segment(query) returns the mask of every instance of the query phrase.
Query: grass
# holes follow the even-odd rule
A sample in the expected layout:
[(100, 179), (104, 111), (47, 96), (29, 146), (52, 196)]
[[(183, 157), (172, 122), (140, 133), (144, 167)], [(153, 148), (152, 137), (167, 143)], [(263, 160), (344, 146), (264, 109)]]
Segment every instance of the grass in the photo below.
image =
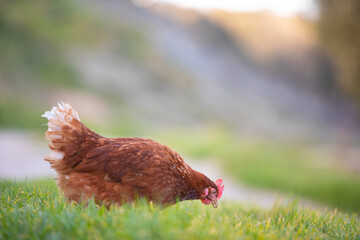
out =
[(270, 210), (263, 210), (228, 202), (222, 202), (218, 209), (203, 205), (197, 201), (193, 203), (183, 202), (162, 210), (156, 206), (141, 201), (137, 203), (119, 207), (113, 207), (109, 210), (103, 207), (98, 206), (91, 202), (86, 206), (66, 203), (63, 197), (59, 195), (53, 180), (43, 180), (39, 181), (17, 182), (4, 181), (0, 182), (0, 239), (360, 239), (360, 219), (358, 214), (347, 215), (334, 211), (328, 213), (306, 210), (299, 210), (294, 203), (286, 207), (275, 207)]
[(349, 211), (355, 211), (360, 212), (360, 176), (339, 169), (337, 165), (331, 164), (331, 159), (324, 159), (311, 153), (312, 149), (317, 147), (310, 145), (297, 145), (289, 143), (284, 143), (265, 141), (252, 141), (248, 139), (240, 138), (221, 130), (210, 130), (206, 129), (203, 131), (185, 131), (168, 132), (158, 137), (159, 141), (168, 145), (182, 154), (198, 159), (205, 158), (220, 160), (219, 162), (226, 171), (236, 179), (249, 185), (262, 188), (276, 189), (288, 193), (305, 196), (313, 199), (321, 203)]

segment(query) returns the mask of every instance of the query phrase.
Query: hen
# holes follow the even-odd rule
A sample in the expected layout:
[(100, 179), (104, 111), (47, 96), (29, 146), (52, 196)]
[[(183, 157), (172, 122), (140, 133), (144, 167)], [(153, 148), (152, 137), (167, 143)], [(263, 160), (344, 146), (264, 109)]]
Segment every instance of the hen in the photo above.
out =
[(108, 206), (113, 203), (121, 205), (123, 203), (130, 202), (139, 197), (143, 197), (150, 201), (164, 205), (171, 205), (179, 201), (200, 199), (205, 204), (211, 204), (216, 207), (224, 189), (221, 178), (213, 182), (203, 174), (194, 170), (182, 159), (180, 155), (166, 146), (149, 139), (139, 138), (105, 138), (94, 132), (81, 123), (78, 113), (69, 104), (59, 103), (57, 107), (53, 107), (51, 111), (45, 112), (42, 116), (48, 119), (48, 129), (45, 134), (46, 139), (50, 140), (49, 146), (52, 154), (44, 157), (58, 173), (58, 186), (66, 198), (71, 201), (81, 202), (93, 197), (97, 203)]

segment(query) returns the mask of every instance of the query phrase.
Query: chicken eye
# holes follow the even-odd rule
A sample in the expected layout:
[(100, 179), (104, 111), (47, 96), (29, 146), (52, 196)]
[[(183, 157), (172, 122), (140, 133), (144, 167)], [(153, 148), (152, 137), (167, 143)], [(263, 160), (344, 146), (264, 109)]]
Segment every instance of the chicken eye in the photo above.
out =
[(212, 193), (215, 194), (216, 192), (214, 189)]

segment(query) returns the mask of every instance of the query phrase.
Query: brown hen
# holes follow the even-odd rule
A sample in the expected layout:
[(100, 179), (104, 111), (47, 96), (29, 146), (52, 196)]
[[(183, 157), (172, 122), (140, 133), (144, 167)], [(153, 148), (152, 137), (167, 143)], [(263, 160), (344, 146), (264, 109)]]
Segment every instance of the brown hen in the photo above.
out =
[(58, 173), (57, 183), (64, 196), (71, 201), (81, 202), (93, 197), (97, 203), (108, 206), (113, 203), (120, 205), (134, 200), (139, 197), (164, 205), (171, 205), (179, 201), (199, 199), (205, 204), (211, 204), (216, 208), (224, 187), (220, 178), (215, 183), (201, 173), (194, 170), (182, 159), (180, 155), (166, 146), (149, 139), (139, 138), (105, 138), (94, 132), (81, 123), (78, 113), (68, 104), (59, 103), (58, 107), (54, 107), (51, 111), (47, 111), (43, 116), (48, 119), (48, 129), (45, 135), (46, 139), (50, 140), (49, 147), (53, 152), (45, 158)]

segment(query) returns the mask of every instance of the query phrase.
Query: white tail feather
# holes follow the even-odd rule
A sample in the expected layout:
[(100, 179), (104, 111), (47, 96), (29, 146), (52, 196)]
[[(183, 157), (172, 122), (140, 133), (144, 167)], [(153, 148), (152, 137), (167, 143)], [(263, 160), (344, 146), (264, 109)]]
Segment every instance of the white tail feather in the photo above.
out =
[(53, 134), (51, 135), (47, 135), (46, 138), (47, 140), (51, 140), (60, 139), (63, 137), (61, 135), (57, 135)]
[(49, 120), (55, 118), (55, 117), (52, 113), (51, 111), (47, 111), (41, 116), (44, 117), (45, 117)]
[(53, 161), (62, 160), (64, 156), (64, 153), (62, 152), (51, 151), (51, 153), (45, 156), (45, 159)]
[[(56, 131), (61, 131), (61, 125), (69, 125), (72, 120), (75, 119), (80, 120), (79, 116), (75, 109), (72, 108), (70, 104), (66, 104), (62, 102), (59, 102), (57, 107), (54, 106), (51, 111), (47, 111), (41, 116), (48, 119), (48, 130), (49, 132)], [(56, 124), (59, 123), (61, 124)]]
[(72, 129), (77, 123), (73, 122), (74, 119), (80, 120), (79, 116), (75, 109), (72, 108), (71, 105), (60, 102), (57, 107), (52, 107), (51, 111), (47, 111), (41, 116), (48, 119), (48, 124), (47, 122), (48, 130), (45, 135), (46, 139), (51, 141), (49, 143), (50, 150), (51, 148), (51, 153), (45, 156), (45, 160), (51, 163), (51, 165), (58, 173), (60, 172), (65, 174), (68, 170), (66, 166), (63, 161), (65, 154), (66, 153), (60, 150), (65, 141), (64, 136), (62, 131), (65, 126), (70, 126)]
[(61, 131), (61, 127), (57, 125), (52, 122), (49, 121), (48, 124), (48, 130), (49, 132), (54, 131)]

